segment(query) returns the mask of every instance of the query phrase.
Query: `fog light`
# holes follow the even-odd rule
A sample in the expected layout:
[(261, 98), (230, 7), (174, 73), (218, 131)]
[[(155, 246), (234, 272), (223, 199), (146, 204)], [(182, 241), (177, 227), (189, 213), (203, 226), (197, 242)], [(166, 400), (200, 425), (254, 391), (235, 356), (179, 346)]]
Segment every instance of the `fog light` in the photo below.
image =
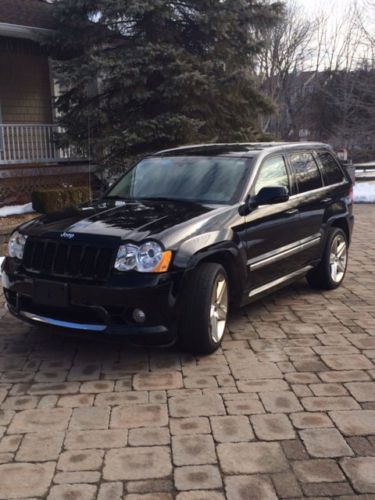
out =
[(136, 323), (144, 323), (146, 319), (146, 315), (145, 312), (139, 309), (135, 309), (132, 314), (133, 318)]

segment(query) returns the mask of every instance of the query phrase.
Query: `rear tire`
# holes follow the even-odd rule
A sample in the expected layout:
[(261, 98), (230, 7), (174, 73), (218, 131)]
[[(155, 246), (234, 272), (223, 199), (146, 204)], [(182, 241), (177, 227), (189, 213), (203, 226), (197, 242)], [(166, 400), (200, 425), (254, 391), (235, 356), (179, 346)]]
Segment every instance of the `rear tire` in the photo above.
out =
[(307, 274), (307, 280), (310, 286), (315, 289), (330, 290), (338, 288), (342, 283), (345, 277), (348, 261), (348, 244), (347, 237), (343, 230), (339, 228), (333, 228), (329, 233), (326, 246), (323, 257), (319, 265)]
[(228, 278), (225, 269), (220, 264), (207, 262), (202, 264), (196, 269), (184, 298), (184, 311), (179, 329), (179, 343), (183, 349), (195, 354), (210, 354), (216, 351), (220, 347), (225, 331), (227, 319), (229, 294), (228, 285)]

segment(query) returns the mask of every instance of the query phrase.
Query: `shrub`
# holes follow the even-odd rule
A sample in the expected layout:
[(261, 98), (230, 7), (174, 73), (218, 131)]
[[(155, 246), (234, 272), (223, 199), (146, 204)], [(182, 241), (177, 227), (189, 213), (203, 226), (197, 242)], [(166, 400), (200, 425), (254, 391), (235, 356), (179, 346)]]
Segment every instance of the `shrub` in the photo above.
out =
[(63, 187), (45, 188), (37, 190), (32, 193), (32, 206), (35, 211), (41, 213), (50, 213), (63, 210), (63, 209), (76, 206), (90, 200), (91, 192), (89, 186), (78, 186), (76, 187)]

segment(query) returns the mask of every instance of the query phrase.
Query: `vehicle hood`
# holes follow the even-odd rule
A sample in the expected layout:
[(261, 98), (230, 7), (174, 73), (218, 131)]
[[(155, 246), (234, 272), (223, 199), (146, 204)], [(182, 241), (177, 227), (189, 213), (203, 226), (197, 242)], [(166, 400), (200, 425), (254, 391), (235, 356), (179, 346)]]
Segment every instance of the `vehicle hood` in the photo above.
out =
[(208, 214), (216, 210), (215, 206), (203, 205), (196, 203), (173, 201), (128, 201), (106, 200), (95, 202), (89, 205), (74, 209), (70, 209), (63, 212), (42, 216), (20, 227), (21, 231), (30, 236), (59, 237), (64, 233), (72, 234), (79, 239), (85, 235), (92, 235), (114, 237), (124, 240), (139, 241), (149, 238), (163, 240), (163, 235), (183, 225), (185, 234), (189, 234), (197, 224), (197, 219), (201, 218), (206, 219)]

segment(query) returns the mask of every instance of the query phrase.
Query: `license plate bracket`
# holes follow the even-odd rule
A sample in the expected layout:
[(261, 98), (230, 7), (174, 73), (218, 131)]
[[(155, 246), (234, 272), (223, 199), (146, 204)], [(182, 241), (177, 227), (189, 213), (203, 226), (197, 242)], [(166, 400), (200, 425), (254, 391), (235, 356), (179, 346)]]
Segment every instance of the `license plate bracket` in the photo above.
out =
[(42, 305), (58, 307), (65, 307), (69, 306), (69, 288), (67, 283), (62, 283), (45, 280), (34, 280), (33, 287), (33, 302), (37, 304)]

